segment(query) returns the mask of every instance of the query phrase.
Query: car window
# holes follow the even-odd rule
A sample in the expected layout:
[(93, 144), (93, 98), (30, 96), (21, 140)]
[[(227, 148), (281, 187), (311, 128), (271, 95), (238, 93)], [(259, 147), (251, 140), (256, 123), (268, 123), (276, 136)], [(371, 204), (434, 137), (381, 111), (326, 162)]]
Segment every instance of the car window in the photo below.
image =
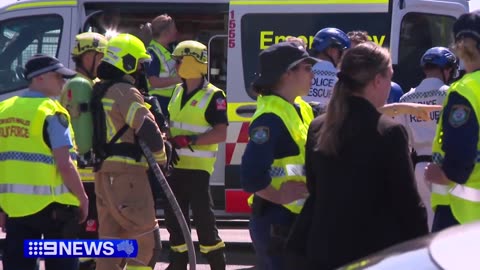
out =
[(398, 65), (396, 68), (394, 77), (395, 81), (399, 82), (404, 90), (407, 90), (418, 85), (424, 76), (420, 66), (420, 60), (422, 55), (430, 48), (438, 46), (449, 47), (453, 41), (452, 28), (456, 19), (453, 17), (442, 15), (419, 13), (412, 12), (405, 15), (402, 20), (401, 25), (399, 44)]
[(63, 20), (61, 16), (57, 15), (44, 15), (40, 16), (33, 16), (10, 19), (0, 22), (0, 94), (2, 94), (20, 89), (26, 87), (28, 83), (23, 76), (24, 66), (27, 60), (35, 54), (40, 53), (46, 54), (54, 57), (58, 57), (58, 49), (60, 45), (61, 30), (63, 26)]

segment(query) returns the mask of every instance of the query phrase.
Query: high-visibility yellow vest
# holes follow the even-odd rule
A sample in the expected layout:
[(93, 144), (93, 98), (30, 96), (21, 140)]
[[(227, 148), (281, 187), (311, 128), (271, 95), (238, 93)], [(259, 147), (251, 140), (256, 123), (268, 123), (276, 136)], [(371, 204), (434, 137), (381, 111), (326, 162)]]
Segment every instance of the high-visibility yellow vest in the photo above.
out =
[[(300, 110), (303, 120), (299, 116), (295, 108), (283, 98), (274, 95), (260, 96), (257, 100), (257, 108), (252, 120), (252, 122), (261, 115), (268, 113), (272, 113), (280, 117), (287, 128), (292, 138), (300, 149), (298, 155), (275, 159), (270, 169), (270, 175), (272, 179), (271, 183), (272, 187), (278, 190), (285, 181), (295, 181), (306, 182), (305, 169), (304, 171), (305, 159), (305, 147), (309, 125), (314, 118), (313, 111), (310, 105), (298, 97), (294, 102), (300, 105)], [(304, 204), (305, 200), (301, 199), (283, 206), (295, 214), (299, 214)], [(248, 200), (250, 205), (253, 203), (253, 194)]]
[[(172, 58), (171, 53), (164, 47), (153, 39), (150, 43), (148, 48), (152, 50), (160, 61), (160, 72), (158, 76), (160, 78), (166, 78), (178, 76), (177, 75), (175, 67), (175, 62)], [(152, 88), (149, 81), (148, 83), (149, 91), (149, 95), (156, 95), (166, 97), (171, 97), (176, 84), (161, 88)]]
[[(55, 163), (52, 151), (45, 142), (43, 136), (44, 124), (47, 117), (59, 113), (65, 115), (70, 123), (70, 118), (67, 111), (57, 101), (47, 98), (12, 97), (0, 103), (0, 207), (11, 217), (20, 217), (37, 213), (51, 203), (56, 202), (67, 205), (79, 206), (79, 201), (66, 187)], [(70, 152), (72, 158), (76, 156), (73, 148)], [(70, 130), (73, 140), (73, 130), (70, 124)]]
[[(442, 192), (436, 192), (434, 187), (431, 198), (432, 206), (441, 205), (449, 205), (455, 218), (462, 224), (480, 220), (480, 156), (477, 156), (476, 162), (472, 172), (465, 184), (457, 184), (453, 182), (448, 186), (435, 185)], [(444, 103), (447, 104), (450, 94), (455, 92), (466, 98), (473, 107), (475, 112), (475, 116), (480, 119), (480, 88), (480, 72), (468, 73), (460, 80), (452, 84)], [(443, 135), (442, 124), (445, 120), (441, 114), (438, 125), (435, 138), (433, 142), (432, 153), (433, 162), (440, 165), (442, 164), (445, 154), (442, 148), (442, 139)], [(477, 153), (480, 149), (480, 142), (477, 142)]]
[[(193, 96), (182, 108), (181, 103), (184, 90), (182, 84), (178, 84), (175, 89), (168, 106), (168, 110), (170, 115), (170, 131), (172, 136), (185, 135), (197, 135), (202, 134), (212, 129), (212, 128), (205, 118), (205, 112), (215, 92), (224, 92), (206, 81), (203, 88), (196, 92)], [(203, 170), (212, 175), (216, 158), (216, 154), (218, 150), (218, 144), (211, 144), (209, 145), (191, 145), (193, 151), (188, 148), (176, 149), (180, 159), (174, 168)]]

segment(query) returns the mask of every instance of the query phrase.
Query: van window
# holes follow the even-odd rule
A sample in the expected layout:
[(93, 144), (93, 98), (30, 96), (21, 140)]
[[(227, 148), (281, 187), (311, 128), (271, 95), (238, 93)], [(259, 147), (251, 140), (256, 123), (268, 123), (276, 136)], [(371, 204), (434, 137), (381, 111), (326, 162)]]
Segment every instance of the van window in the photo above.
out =
[(456, 19), (453, 17), (442, 15), (419, 13), (408, 13), (402, 18), (399, 43), (398, 65), (395, 71), (396, 75), (395, 78), (401, 85), (404, 91), (416, 86), (420, 83), (424, 76), (420, 66), (420, 60), (425, 51), (432, 47), (441, 46), (449, 48), (453, 41), (452, 28)]
[(26, 87), (28, 83), (23, 76), (24, 66), (27, 60), (35, 54), (40, 53), (46, 54), (54, 57), (58, 57), (58, 51), (63, 23), (62, 17), (57, 15), (44, 15), (40, 16), (34, 16), (11, 19), (0, 22), (0, 94), (2, 94)]
[(249, 87), (251, 83), (255, 78), (258, 71), (258, 54), (263, 50), (276, 43), (283, 41), (289, 36), (295, 36), (303, 39), (308, 47), (311, 48), (314, 36), (320, 29), (327, 27), (335, 27), (347, 32), (355, 30), (367, 31), (371, 40), (376, 43), (384, 47), (389, 47), (390, 41), (390, 27), (389, 23), (377, 23), (379, 22), (389, 22), (389, 13), (316, 13), (264, 14), (260, 13), (243, 15), (241, 21), (242, 51), (244, 80), (247, 92), (252, 97)]

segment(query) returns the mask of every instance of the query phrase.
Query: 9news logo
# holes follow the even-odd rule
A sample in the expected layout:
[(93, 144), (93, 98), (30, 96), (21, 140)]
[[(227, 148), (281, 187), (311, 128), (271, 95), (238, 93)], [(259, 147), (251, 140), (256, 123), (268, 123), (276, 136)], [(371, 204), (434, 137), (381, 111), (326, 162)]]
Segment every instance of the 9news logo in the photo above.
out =
[(53, 258), (56, 257), (95, 257), (126, 258), (132, 258), (137, 256), (138, 250), (138, 245), (136, 240), (126, 239), (106, 240), (101, 240), (24, 240), (24, 257), (28, 258), (47, 257)]

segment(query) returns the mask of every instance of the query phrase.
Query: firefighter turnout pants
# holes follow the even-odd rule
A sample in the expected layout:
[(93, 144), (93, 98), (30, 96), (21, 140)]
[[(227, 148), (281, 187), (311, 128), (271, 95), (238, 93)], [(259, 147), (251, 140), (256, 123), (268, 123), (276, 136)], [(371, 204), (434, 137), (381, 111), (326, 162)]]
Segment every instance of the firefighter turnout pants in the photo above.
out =
[[(187, 222), (190, 226), (189, 208), (191, 208), (193, 215), (193, 220), (196, 228), (200, 246), (200, 251), (206, 258), (212, 270), (224, 270), (226, 266), (225, 257), (225, 245), (219, 236), (215, 217), (212, 209), (213, 204), (210, 192), (209, 181), (210, 176), (206, 171), (198, 170), (174, 169), (171, 176), (168, 179), (169, 184), (175, 196)], [(181, 229), (174, 213), (169, 204), (165, 208), (165, 219), (166, 227), (170, 234), (170, 266), (166, 269), (173, 270), (187, 270), (188, 258), (187, 247)]]
[(141, 270), (152, 269), (160, 252), (161, 247), (158, 226), (156, 219), (153, 200), (149, 182), (146, 172), (142, 174), (127, 172), (114, 173), (110, 172), (97, 172), (95, 175), (95, 190), (97, 198), (97, 207), (99, 223), (99, 239), (135, 239), (138, 244), (138, 253), (136, 258), (122, 259), (124, 258), (98, 258), (96, 270), (111, 270), (122, 269), (127, 263), (127, 269), (134, 269)]

